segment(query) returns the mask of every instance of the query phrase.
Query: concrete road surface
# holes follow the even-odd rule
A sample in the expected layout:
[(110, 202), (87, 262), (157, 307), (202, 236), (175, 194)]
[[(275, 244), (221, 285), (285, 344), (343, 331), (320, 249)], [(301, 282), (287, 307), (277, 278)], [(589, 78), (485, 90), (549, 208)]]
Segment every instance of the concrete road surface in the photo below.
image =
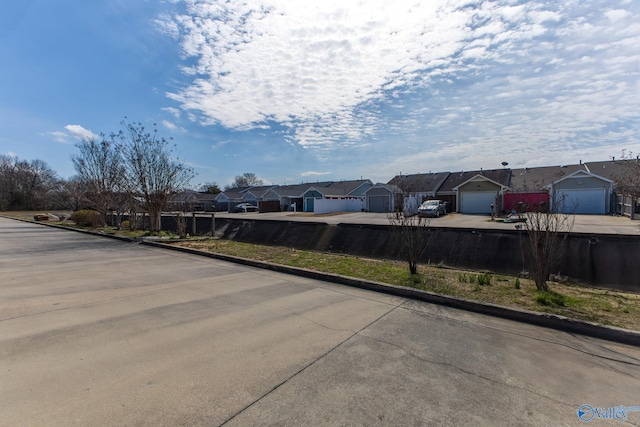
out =
[(578, 417), (591, 420), (588, 425), (623, 425), (620, 421), (603, 416), (626, 417), (627, 425), (640, 425), (640, 369), (640, 349), (322, 282), (275, 273), (191, 255), (0, 218), (0, 424), (7, 426), (86, 426), (115, 425), (184, 426), (253, 425), (312, 426), (532, 425), (586, 425)]
[[(389, 225), (387, 214), (381, 213), (357, 212), (320, 215), (315, 215), (311, 213), (295, 213), (290, 212), (258, 213), (250, 212), (248, 213), (215, 213), (216, 217), (221, 218), (250, 219), (294, 221), (311, 222), (321, 222), (331, 224), (347, 223), (352, 224), (364, 224)], [(572, 231), (576, 233), (603, 234), (640, 235), (640, 221), (618, 216), (604, 215), (574, 215)], [(503, 223), (492, 221), (490, 215), (476, 215), (451, 213), (439, 218), (430, 218), (430, 227), (508, 230), (515, 230), (516, 223)], [(209, 218), (211, 214), (198, 214)]]

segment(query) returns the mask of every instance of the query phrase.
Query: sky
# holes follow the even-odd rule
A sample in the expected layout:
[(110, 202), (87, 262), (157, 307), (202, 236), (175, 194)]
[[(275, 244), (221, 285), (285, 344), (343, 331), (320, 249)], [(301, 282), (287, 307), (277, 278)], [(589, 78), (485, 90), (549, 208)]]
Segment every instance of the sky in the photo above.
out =
[(174, 155), (197, 173), (191, 186), (214, 182), (223, 187), (245, 172), (254, 173), (266, 183), (279, 185), (331, 180), (370, 179), (374, 182), (387, 182), (398, 174), (503, 168), (502, 161), (515, 168), (606, 160), (625, 151), (640, 152), (640, 2), (636, 0), (423, 0), (245, 0), (221, 1), (179, 0), (24, 0), (0, 2), (0, 153), (26, 160), (42, 159), (64, 179), (75, 174), (71, 159), (80, 140), (118, 131), (124, 118), (153, 129), (176, 144)]

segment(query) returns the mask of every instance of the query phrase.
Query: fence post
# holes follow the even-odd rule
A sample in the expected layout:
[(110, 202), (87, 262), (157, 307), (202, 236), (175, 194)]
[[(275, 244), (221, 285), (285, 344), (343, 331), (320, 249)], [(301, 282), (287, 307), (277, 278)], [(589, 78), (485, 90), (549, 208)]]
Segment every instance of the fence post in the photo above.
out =
[(214, 238), (215, 236), (215, 212), (212, 212), (211, 219), (211, 237)]
[(192, 212), (192, 236), (195, 236), (196, 234), (196, 213), (194, 212)]

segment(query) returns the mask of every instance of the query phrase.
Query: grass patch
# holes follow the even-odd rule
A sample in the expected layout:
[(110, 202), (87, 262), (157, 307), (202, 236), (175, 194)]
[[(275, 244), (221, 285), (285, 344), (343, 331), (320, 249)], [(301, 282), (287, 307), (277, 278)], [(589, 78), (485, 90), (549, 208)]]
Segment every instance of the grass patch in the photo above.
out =
[(322, 253), (275, 246), (263, 246), (225, 240), (176, 241), (175, 244), (200, 250), (236, 256), (279, 264), (419, 289), (439, 294), (510, 307), (548, 313), (640, 331), (640, 295), (583, 287), (573, 284), (551, 283), (552, 291), (540, 293), (530, 279), (502, 275), (494, 277), (488, 272), (472, 272), (426, 264), (418, 266), (418, 275), (409, 275), (407, 263), (399, 261), (367, 259), (342, 254)]

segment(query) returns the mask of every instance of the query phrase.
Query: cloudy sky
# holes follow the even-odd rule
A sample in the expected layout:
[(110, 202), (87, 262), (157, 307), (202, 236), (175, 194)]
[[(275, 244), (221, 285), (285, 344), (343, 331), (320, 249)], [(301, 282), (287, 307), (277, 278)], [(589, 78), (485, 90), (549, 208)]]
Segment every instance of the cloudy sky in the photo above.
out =
[(243, 172), (253, 172), (268, 183), (281, 184), (308, 181), (368, 178), (386, 182), (399, 173), (501, 168), (504, 160), (512, 167), (565, 164), (608, 159), (625, 149), (640, 153), (640, 2), (636, 0), (427, 0), (319, 0), (173, 1), (114, 0), (25, 0), (0, 2), (0, 152), (28, 160), (42, 159), (65, 179), (74, 174), (70, 158), (79, 139), (118, 130), (124, 116), (152, 127), (155, 122), (161, 135), (175, 139), (178, 155), (198, 172), (193, 185), (214, 181), (223, 186)]

